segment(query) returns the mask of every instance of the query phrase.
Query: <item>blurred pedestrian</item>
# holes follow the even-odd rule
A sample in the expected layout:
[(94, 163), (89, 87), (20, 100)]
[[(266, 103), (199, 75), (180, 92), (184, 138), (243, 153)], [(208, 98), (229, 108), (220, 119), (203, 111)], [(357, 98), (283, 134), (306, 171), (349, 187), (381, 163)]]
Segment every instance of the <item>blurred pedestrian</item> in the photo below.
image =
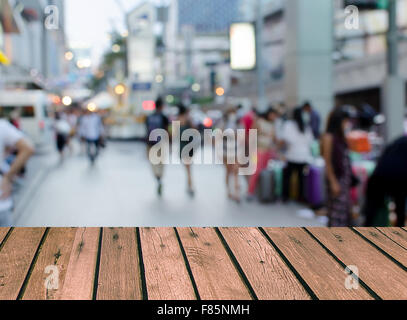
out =
[(55, 115), (55, 122), (54, 126), (56, 135), (56, 143), (57, 151), (59, 152), (60, 156), (60, 162), (62, 163), (64, 159), (64, 152), (68, 142), (69, 136), (71, 132), (71, 127), (68, 122), (65, 118), (63, 114), (62, 114), (58, 112)]
[(69, 109), (66, 116), (66, 119), (69, 124), (71, 129), (69, 134), (67, 144), (69, 148), (71, 155), (73, 152), (73, 140), (77, 132), (78, 120), (78, 118), (74, 110), (73, 109)]
[(284, 155), (287, 162), (284, 172), (283, 179), (283, 200), (288, 202), (290, 191), (292, 174), (296, 174), (298, 178), (298, 184), (294, 194), (298, 195), (300, 203), (305, 201), (304, 188), (304, 170), (307, 165), (311, 163), (312, 159), (311, 147), (314, 140), (311, 125), (311, 121), (308, 113), (302, 108), (295, 108), (292, 119), (288, 120), (284, 123), (281, 139), (285, 150)]
[[(147, 134), (147, 153), (150, 158), (150, 152), (151, 148), (161, 141), (159, 137), (158, 140), (152, 140), (152, 135), (155, 130), (159, 129), (164, 130), (168, 133), (169, 129), (169, 119), (164, 115), (163, 111), (164, 107), (164, 101), (159, 97), (156, 101), (156, 109), (154, 113), (148, 116), (146, 120)], [(164, 171), (164, 163), (153, 164), (149, 158), (152, 165), (153, 172), (155, 177), (157, 181), (157, 192), (158, 196), (162, 196), (163, 188), (162, 180)], [(162, 147), (159, 152), (164, 152)], [(161, 157), (166, 155), (159, 154), (160, 158)]]
[(99, 154), (99, 150), (100, 146), (99, 142), (104, 132), (104, 128), (102, 120), (100, 116), (95, 112), (87, 111), (87, 113), (82, 117), (80, 125), (81, 125), (81, 130), (84, 140), (85, 138), (87, 149), (87, 154), (90, 161), (93, 166)]
[[(21, 131), (21, 124), (20, 115), (19, 111), (16, 109), (10, 113), (9, 121), (17, 130)], [(13, 149), (10, 153), (6, 160), (6, 165), (9, 166), (14, 162), (17, 155), (18, 151)], [(19, 177), (24, 177), (24, 176), (26, 172), (26, 168), (27, 167), (23, 166), (18, 174)]]
[(277, 157), (277, 147), (275, 131), (275, 122), (278, 117), (278, 113), (274, 108), (270, 107), (266, 112), (258, 117), (254, 123), (253, 128), (257, 130), (257, 164), (255, 173), (249, 178), (248, 195), (248, 200), (250, 201), (254, 199), (258, 184), (258, 182), (261, 172), (267, 167), (270, 160)]
[(318, 140), (320, 139), (321, 119), (319, 114), (312, 106), (310, 102), (305, 102), (303, 105), (302, 109), (303, 113), (303, 116), (306, 122), (310, 124), (311, 129), (315, 139)]
[(182, 136), (186, 130), (195, 128), (192, 124), (192, 119), (191, 121), (189, 111), (184, 105), (178, 105), (179, 111), (178, 120), (180, 123), (180, 131), (178, 136), (180, 137), (180, 154), (181, 160), (186, 170), (187, 176), (187, 181), (188, 187), (187, 192), (192, 198), (195, 194), (192, 176), (192, 163), (194, 155), (193, 147), (189, 152), (185, 148), (194, 140), (191, 136), (189, 141), (182, 140)]
[(239, 203), (241, 197), (240, 193), (241, 191), (240, 187), (239, 174), (239, 165), (237, 160), (237, 156), (238, 152), (242, 151), (240, 147), (237, 134), (238, 126), (238, 122), (237, 110), (234, 108), (230, 108), (225, 112), (222, 125), (223, 135), (223, 160), (226, 172), (225, 178), (227, 193), (228, 198)]
[(6, 148), (11, 148), (17, 151), (16, 156), (13, 162), (5, 171), (2, 167), (0, 174), (0, 227), (11, 227), (13, 222), (12, 219), (12, 214), (13, 202), (11, 197), (12, 191), (12, 185), (15, 178), (27, 162), (33, 153), (34, 150), (30, 143), (26, 140), (21, 132), (8, 122), (4, 120), (0, 120), (0, 161), (4, 162), (5, 156), (4, 152)]
[(393, 199), (396, 205), (397, 223), (397, 227), (404, 227), (406, 222), (407, 179), (407, 137), (402, 137), (397, 140), (388, 146), (379, 160), (376, 168), (368, 182), (364, 211), (366, 218), (366, 226), (371, 227), (388, 227), (389, 216), (389, 212), (386, 207), (387, 205), (387, 199)]
[(329, 227), (348, 227), (352, 225), (350, 189), (352, 186), (352, 174), (351, 161), (349, 155), (349, 151), (346, 139), (346, 134), (350, 128), (351, 115), (339, 106), (330, 115), (328, 121), (327, 130), (322, 139), (322, 151), (326, 164), (326, 175), (328, 186), (328, 207)]
[[(253, 106), (249, 111), (243, 112), (246, 111), (242, 108), (239, 109), (241, 114), (240, 118), (238, 114), (238, 116), (240, 120), (240, 125), (244, 128), (245, 132), (244, 151), (244, 156), (249, 158), (250, 160), (257, 156), (255, 155), (257, 154), (250, 155), (250, 130), (254, 129), (257, 118), (257, 114), (255, 109)], [(247, 181), (248, 185), (250, 181), (250, 175), (246, 175), (245, 177)], [(245, 165), (241, 164), (242, 167), (246, 167), (248, 165)]]

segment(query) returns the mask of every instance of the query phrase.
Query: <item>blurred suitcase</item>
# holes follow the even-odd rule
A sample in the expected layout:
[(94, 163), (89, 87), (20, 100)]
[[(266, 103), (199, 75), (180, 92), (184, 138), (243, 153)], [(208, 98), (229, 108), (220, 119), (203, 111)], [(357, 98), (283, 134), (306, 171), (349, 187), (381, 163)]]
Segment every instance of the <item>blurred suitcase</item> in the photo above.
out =
[(290, 199), (294, 201), (298, 201), (300, 199), (299, 188), (299, 172), (294, 171), (291, 176), (291, 178), (289, 182), (290, 183), (289, 190), (289, 195)]
[(274, 187), (274, 200), (281, 199), (282, 199), (283, 195), (283, 175), (285, 164), (283, 161), (271, 160), (269, 164), (269, 169), (273, 171)]
[(309, 166), (306, 172), (304, 181), (305, 189), (305, 196), (308, 203), (313, 207), (318, 207), (324, 204), (326, 200), (325, 175), (325, 165), (323, 161), (317, 160), (315, 163)]
[(258, 189), (258, 193), (259, 201), (263, 203), (269, 203), (273, 202), (275, 198), (274, 195), (275, 184), (274, 179), (274, 171), (268, 168), (264, 170), (263, 170), (260, 175)]

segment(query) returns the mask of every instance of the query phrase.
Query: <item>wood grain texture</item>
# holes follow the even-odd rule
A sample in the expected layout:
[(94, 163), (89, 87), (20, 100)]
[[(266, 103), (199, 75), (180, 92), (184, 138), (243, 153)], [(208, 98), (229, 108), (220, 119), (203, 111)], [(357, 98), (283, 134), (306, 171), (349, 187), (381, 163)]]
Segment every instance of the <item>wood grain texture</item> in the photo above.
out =
[(407, 273), (396, 264), (382, 254), (375, 248), (353, 232), (347, 228), (334, 228), (330, 229), (324, 228), (309, 228), (308, 230), (341, 261), (347, 266), (356, 266), (359, 271), (359, 278), (377, 294), (383, 299), (407, 299)]
[(148, 297), (149, 300), (192, 300), (196, 299), (194, 290), (175, 232), (173, 228), (140, 228), (140, 234), (147, 287)]
[(21, 229), (14, 229), (0, 252), (0, 300), (16, 300), (28, 273), (36, 252), (46, 229), (44, 228), (23, 228)]
[(10, 229), (11, 228), (7, 228), (1, 227), (0, 230), (0, 245), (1, 245), (3, 241)]
[(405, 267), (407, 268), (407, 250), (396, 243), (377, 230), (369, 228), (356, 228), (356, 230), (366, 238), (384, 251), (388, 254), (393, 258), (399, 262)]
[(142, 288), (140, 270), (140, 265), (136, 233), (136, 228), (103, 228), (103, 235), (100, 261), (99, 276), (99, 280), (97, 292), (97, 300), (142, 300)]
[(363, 287), (356, 290), (347, 290), (344, 284), (347, 276), (343, 267), (338, 263), (308, 234), (303, 229), (291, 228), (265, 228), (266, 233), (292, 265), (319, 299), (322, 300), (365, 300), (373, 299)]
[(221, 228), (220, 231), (230, 248), (256, 294), (260, 300), (309, 300), (310, 296), (276, 251), (259, 230), (255, 228)]
[[(65, 282), (65, 278), (77, 230), (73, 228), (52, 228), (49, 232), (39, 254), (23, 296), (23, 300), (54, 300), (59, 298), (61, 292)], [(53, 266), (57, 267), (58, 273), (56, 274), (58, 281), (58, 289), (51, 289), (54, 288), (45, 283), (46, 279), (53, 276), (54, 271), (48, 270), (49, 266)]]
[(407, 232), (403, 230), (400, 228), (377, 228), (378, 230), (397, 243), (404, 248), (407, 249)]
[(178, 231), (189, 262), (201, 299), (206, 300), (250, 300), (251, 296), (247, 288), (227, 253), (214, 229), (208, 228), (179, 228)]
[(95, 274), (99, 240), (100, 228), (78, 228), (76, 232), (65, 276), (64, 284), (60, 293), (58, 293), (58, 298), (62, 300), (88, 300), (92, 299), (93, 293)]

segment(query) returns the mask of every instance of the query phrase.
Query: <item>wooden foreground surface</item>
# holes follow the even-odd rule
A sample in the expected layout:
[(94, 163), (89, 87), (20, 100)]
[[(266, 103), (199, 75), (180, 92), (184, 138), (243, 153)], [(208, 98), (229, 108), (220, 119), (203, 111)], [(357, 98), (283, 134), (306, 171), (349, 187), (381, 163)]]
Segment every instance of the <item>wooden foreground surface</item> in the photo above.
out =
[[(0, 300), (9, 299), (118, 299), (191, 300), (196, 299), (213, 300), (282, 299), (407, 299), (407, 230), (399, 228), (324, 229), (320, 228), (295, 229), (255, 228), (136, 228), (0, 228)], [(356, 272), (353, 278), (345, 271), (347, 267)], [(359, 287), (351, 286), (359, 282)]]

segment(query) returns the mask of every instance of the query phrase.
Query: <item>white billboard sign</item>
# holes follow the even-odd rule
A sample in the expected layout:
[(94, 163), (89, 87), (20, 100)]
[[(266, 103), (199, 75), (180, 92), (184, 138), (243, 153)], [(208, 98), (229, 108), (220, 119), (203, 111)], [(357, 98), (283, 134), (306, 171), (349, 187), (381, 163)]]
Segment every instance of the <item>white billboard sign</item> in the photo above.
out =
[(230, 45), (231, 67), (234, 70), (253, 70), (256, 66), (256, 37), (255, 28), (252, 23), (235, 23), (231, 25), (230, 32)]

